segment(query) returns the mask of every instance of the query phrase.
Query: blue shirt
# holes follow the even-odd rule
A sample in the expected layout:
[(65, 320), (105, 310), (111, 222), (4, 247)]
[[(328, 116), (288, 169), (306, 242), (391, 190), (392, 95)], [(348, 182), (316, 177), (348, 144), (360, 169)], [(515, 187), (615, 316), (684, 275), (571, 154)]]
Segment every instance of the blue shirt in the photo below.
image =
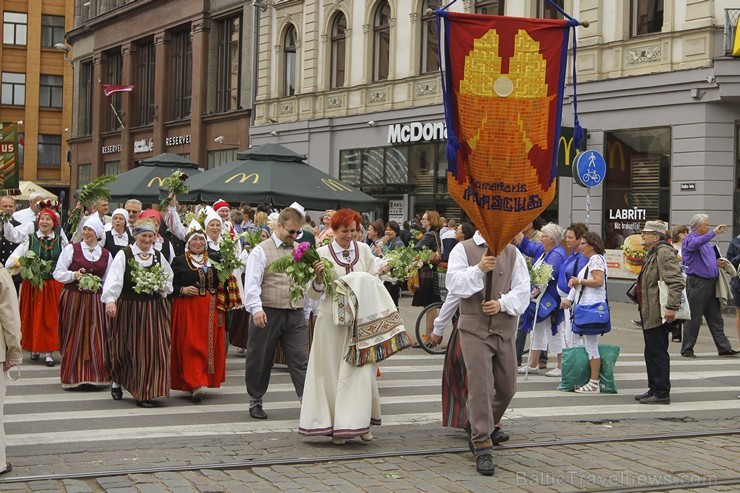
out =
[(713, 247), (709, 242), (717, 235), (713, 230), (704, 235), (699, 235), (695, 231), (691, 231), (684, 239), (682, 243), (682, 252), (683, 262), (686, 266), (686, 271), (687, 275), (694, 275), (705, 278), (716, 279), (719, 273), (717, 262), (717, 256)]

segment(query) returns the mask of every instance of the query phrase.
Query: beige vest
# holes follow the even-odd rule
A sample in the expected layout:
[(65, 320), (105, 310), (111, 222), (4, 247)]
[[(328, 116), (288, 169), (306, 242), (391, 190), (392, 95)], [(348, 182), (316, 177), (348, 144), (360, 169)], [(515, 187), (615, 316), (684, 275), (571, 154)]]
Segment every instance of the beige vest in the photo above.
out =
[[(264, 272), (261, 287), (261, 294), (260, 298), (263, 306), (281, 309), (302, 309), (304, 305), (304, 301), (302, 298), (295, 301), (291, 301), (289, 293), (289, 289), (290, 281), (286, 273), (272, 273)], [(265, 253), (267, 267), (276, 260), (283, 256), (292, 255), (292, 250), (279, 248), (275, 244), (274, 239), (270, 238), (260, 243), (260, 246)]]
[[(460, 315), (458, 323), (458, 329), (472, 334), (482, 339), (495, 335), (507, 340), (516, 334), (517, 326), (517, 318), (503, 311), (493, 316), (484, 315), (481, 307), (484, 297), (485, 289), (468, 298), (460, 300)], [(497, 263), (492, 275), (492, 300), (500, 299), (501, 294), (508, 293), (511, 289), (511, 282), (516, 259), (516, 247), (508, 244), (497, 258)], [(478, 246), (473, 239), (462, 241), (468, 260), (468, 264), (472, 266), (478, 264), (486, 250), (486, 246)]]

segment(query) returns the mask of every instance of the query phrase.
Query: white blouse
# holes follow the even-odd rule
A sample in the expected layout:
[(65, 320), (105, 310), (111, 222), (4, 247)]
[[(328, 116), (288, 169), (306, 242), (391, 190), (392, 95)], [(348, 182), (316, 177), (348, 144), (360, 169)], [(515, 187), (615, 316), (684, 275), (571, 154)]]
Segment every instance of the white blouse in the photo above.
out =
[[(63, 250), (57, 262), (53, 275), (54, 279), (65, 284), (71, 283), (75, 280), (74, 275), (76, 271), (68, 270), (73, 260), (74, 248), (73, 244), (69, 244)], [(94, 247), (89, 247), (84, 241), (82, 244), (82, 253), (85, 258), (91, 262), (95, 262), (99, 260), (103, 253), (102, 247), (99, 243)], [(107, 252), (108, 258), (106, 271), (102, 278), (104, 282), (110, 269), (112, 262), (111, 254)]]
[[(118, 252), (108, 270), (101, 297), (101, 301), (105, 303), (117, 301), (121, 294), (123, 286), (126, 264), (125, 251), (122, 250)], [(133, 258), (142, 266), (147, 267), (151, 265), (154, 259), (154, 253), (153, 248), (146, 252), (142, 251), (136, 244), (132, 244), (131, 249), (133, 253)], [(161, 265), (167, 277), (163, 292), (159, 293), (164, 297), (173, 292), (173, 272), (171, 267), (164, 255), (161, 255)], [(139, 255), (149, 253), (150, 255), (146, 259), (142, 259)]]
[[(6, 268), (11, 269), (15, 268), (19, 266), (18, 259), (22, 258), (29, 250), (30, 240), (27, 235), (22, 243), (16, 248), (7, 260), (5, 266)], [(69, 244), (66, 238), (63, 234), (61, 237), (61, 248), (63, 249)], [(40, 239), (46, 236), (39, 231), (36, 231), (36, 236)], [(55, 234), (53, 231), (47, 236), (51, 239), (55, 239)]]

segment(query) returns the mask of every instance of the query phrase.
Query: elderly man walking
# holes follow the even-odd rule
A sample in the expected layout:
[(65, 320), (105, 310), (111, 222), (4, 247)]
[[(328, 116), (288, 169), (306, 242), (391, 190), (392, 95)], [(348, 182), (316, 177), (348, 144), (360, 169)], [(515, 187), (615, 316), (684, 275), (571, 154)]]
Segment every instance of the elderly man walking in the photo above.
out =
[(691, 315), (691, 320), (685, 323), (681, 352), (682, 357), (695, 358), (694, 349), (698, 336), (702, 316), (706, 319), (719, 356), (733, 356), (740, 352), (731, 348), (731, 344), (725, 334), (720, 302), (716, 295), (715, 288), (720, 268), (724, 267), (723, 260), (718, 260), (718, 256), (710, 242), (716, 235), (724, 233), (727, 225), (720, 224), (711, 231), (707, 214), (697, 214), (692, 217), (691, 224), (691, 231), (684, 239), (682, 245), (682, 253), (683, 261), (687, 268), (687, 294)]

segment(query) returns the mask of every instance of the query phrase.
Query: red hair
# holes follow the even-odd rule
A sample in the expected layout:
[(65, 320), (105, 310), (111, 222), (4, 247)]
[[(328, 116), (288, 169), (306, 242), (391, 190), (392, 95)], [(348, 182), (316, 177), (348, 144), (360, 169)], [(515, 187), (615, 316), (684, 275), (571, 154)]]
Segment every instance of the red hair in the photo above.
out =
[(51, 218), (53, 222), (53, 228), (55, 231), (58, 227), (59, 223), (59, 218), (56, 213), (56, 212), (49, 208), (45, 208), (39, 212), (39, 216), (42, 214), (48, 214)]
[(344, 227), (349, 227), (353, 221), (357, 227), (361, 226), (362, 219), (360, 215), (357, 211), (350, 209), (338, 209), (333, 215), (331, 219), (331, 226), (333, 230), (337, 230)]

